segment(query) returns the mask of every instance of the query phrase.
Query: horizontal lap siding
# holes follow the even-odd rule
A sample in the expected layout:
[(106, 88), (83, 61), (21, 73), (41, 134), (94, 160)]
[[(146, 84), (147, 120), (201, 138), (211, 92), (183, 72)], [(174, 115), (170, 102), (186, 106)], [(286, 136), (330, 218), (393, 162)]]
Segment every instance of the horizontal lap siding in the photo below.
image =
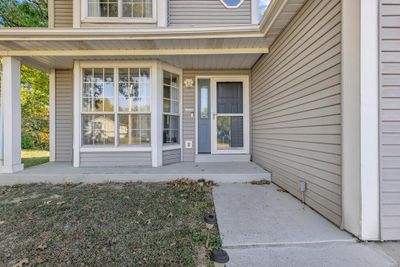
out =
[(181, 162), (181, 149), (174, 149), (176, 150), (171, 150), (163, 151), (163, 165), (167, 165)]
[(252, 73), (252, 141), (253, 160), (271, 172), (273, 181), (300, 199), (299, 181), (307, 181), (306, 203), (339, 226), (341, 222), (341, 64), (341, 0), (308, 0), (270, 49), (270, 54), (263, 56), (254, 67)]
[(73, 70), (56, 70), (55, 74), (56, 76), (55, 82), (56, 86), (55, 91), (55, 110), (56, 114), (55, 123), (55, 161), (60, 162), (72, 162), (73, 144)]
[(169, 25), (191, 25), (198, 26), (206, 25), (239, 24), (251, 24), (251, 0), (245, 0), (239, 8), (227, 8), (218, 0), (169, 0)]
[(400, 0), (381, 0), (380, 6), (381, 18), (380, 16), (381, 60), (381, 86), (380, 90), (381, 120), (381, 167), (382, 171), (381, 176), (381, 238), (384, 240), (396, 240), (400, 239)]
[(81, 159), (80, 166), (83, 167), (126, 167), (147, 166), (147, 167), (151, 166), (151, 152), (89, 152), (82, 152), (80, 155), (80, 161)]
[(54, 27), (57, 28), (72, 28), (73, 24), (73, 0), (54, 0)]

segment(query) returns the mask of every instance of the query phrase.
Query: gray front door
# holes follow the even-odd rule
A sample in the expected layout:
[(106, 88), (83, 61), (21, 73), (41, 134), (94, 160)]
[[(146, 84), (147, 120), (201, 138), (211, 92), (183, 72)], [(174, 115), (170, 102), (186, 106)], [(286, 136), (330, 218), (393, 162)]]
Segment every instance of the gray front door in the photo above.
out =
[(210, 87), (211, 83), (210, 79), (198, 79), (198, 108), (197, 112), (198, 116), (198, 154), (211, 154), (211, 121), (210, 100), (211, 94)]

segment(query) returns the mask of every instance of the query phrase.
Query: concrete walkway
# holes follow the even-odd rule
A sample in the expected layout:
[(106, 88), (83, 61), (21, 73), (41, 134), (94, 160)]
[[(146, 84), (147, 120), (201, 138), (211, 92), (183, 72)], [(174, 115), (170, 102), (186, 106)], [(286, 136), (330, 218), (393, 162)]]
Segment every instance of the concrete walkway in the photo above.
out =
[(213, 193), (219, 228), (224, 248), (228, 251), (231, 260), (228, 266), (375, 266), (397, 266), (396, 262), (381, 250), (358, 242), (355, 238), (346, 232), (342, 231), (318, 214), (287, 193), (278, 192), (276, 185), (224, 184), (215, 188)]

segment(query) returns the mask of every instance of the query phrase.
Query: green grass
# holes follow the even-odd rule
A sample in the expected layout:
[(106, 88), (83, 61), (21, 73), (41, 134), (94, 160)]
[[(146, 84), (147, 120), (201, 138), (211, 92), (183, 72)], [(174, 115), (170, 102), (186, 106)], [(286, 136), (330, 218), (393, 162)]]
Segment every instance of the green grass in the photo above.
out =
[(48, 151), (38, 150), (22, 150), (22, 164), (23, 162), (25, 168), (27, 168), (38, 165), (46, 163), (49, 161), (49, 153)]
[(24, 260), (28, 265), (72, 266), (206, 266), (211, 264), (209, 257), (211, 248), (221, 246), (217, 229), (211, 231), (210, 248), (206, 249), (207, 232), (203, 220), (204, 215), (214, 210), (210, 187), (199, 187), (197, 183), (151, 184), (134, 183), (120, 184), (95, 184), (93, 185), (73, 184), (57, 185), (37, 184), (0, 187), (0, 266), (9, 266)]

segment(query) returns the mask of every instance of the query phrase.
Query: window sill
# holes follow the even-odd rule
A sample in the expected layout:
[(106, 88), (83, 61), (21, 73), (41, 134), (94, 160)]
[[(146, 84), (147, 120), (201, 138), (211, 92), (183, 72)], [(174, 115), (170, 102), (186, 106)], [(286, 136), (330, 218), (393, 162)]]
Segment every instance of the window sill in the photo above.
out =
[(173, 144), (167, 145), (169, 144), (164, 144), (163, 147), (163, 151), (167, 151), (171, 150), (182, 149), (181, 145), (179, 144)]
[(82, 23), (95, 23), (114, 24), (153, 24), (157, 23), (157, 20), (153, 18), (122, 18), (94, 17), (88, 17), (81, 20)]
[(152, 150), (151, 146), (132, 146), (112, 147), (99, 147), (101, 146), (91, 147), (86, 146), (80, 148), (80, 152), (94, 152), (92, 153), (99, 152), (151, 152)]

